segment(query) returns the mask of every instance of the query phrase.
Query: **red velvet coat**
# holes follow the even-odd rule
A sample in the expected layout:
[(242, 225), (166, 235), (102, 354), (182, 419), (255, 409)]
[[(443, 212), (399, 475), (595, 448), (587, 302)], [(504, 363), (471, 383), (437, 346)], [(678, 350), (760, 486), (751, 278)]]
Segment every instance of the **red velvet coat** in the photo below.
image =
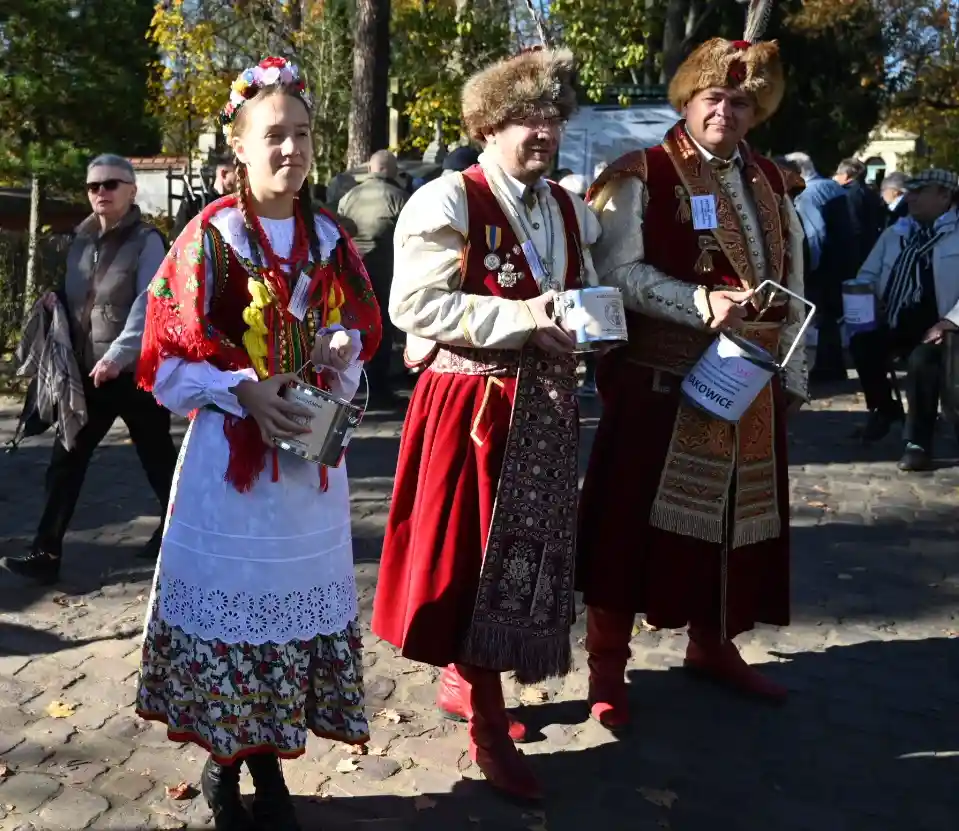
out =
[[(456, 660), (472, 616), (512, 412), (516, 378), (434, 372), (427, 368), (415, 386), (403, 429), (392, 502), (386, 530), (372, 621), (373, 633), (400, 648), (406, 657), (442, 667)], [(476, 165), (464, 174), (469, 220), (468, 235), (462, 261), (462, 292), (525, 301), (541, 294), (502, 209), (491, 192), (481, 168)], [(571, 198), (557, 185), (549, 183), (563, 215), (567, 253), (566, 288), (579, 287), (581, 261), (579, 228)], [(483, 261), (489, 251), (485, 241), (486, 226), (495, 226), (504, 235), (498, 253), (511, 252), (511, 262), (526, 275), (513, 286), (505, 289)], [(495, 362), (510, 355), (497, 350), (475, 350), (480, 359)]]
[[(645, 612), (651, 625), (672, 629), (690, 624), (718, 629), (725, 605), (726, 632), (731, 637), (759, 622), (786, 625), (789, 621), (789, 587), (788, 492), (784, 398), (777, 381), (774, 386), (776, 481), (782, 530), (779, 538), (729, 549), (723, 605), (722, 545), (654, 528), (649, 520), (666, 457), (680, 400), (680, 377), (664, 375), (654, 390), (654, 370), (631, 361), (629, 347), (611, 353), (598, 363), (597, 384), (604, 405), (581, 497), (577, 582), (587, 604), (622, 611)], [(695, 268), (704, 251), (699, 239), (713, 234), (695, 230), (687, 215), (687, 189), (664, 145), (624, 157), (607, 170), (600, 185), (619, 176), (639, 176), (646, 181), (648, 198), (643, 225), (645, 261), (670, 277), (697, 285), (737, 287), (757, 283), (746, 249), (750, 236), (737, 229), (726, 234), (723, 247), (706, 241), (712, 270), (703, 274)], [(743, 180), (752, 190), (764, 236), (765, 253), (771, 278), (784, 285), (788, 271), (788, 237), (779, 208), (786, 189), (778, 167), (743, 146)], [(649, 318), (632, 312), (627, 315), (632, 342), (657, 324)], [(718, 204), (719, 226), (738, 222), (721, 199)], [(704, 165), (699, 174), (713, 176)]]

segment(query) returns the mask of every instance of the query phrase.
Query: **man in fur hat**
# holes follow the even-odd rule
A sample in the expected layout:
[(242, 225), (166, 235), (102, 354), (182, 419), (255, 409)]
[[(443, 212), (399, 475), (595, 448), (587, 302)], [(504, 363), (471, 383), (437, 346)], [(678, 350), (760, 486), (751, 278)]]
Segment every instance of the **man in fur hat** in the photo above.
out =
[(796, 338), (805, 307), (799, 301), (752, 292), (766, 278), (802, 294), (802, 231), (780, 169), (743, 142), (748, 130), (771, 116), (783, 97), (783, 75), (776, 43), (711, 40), (698, 47), (676, 73), (669, 90), (671, 104), (684, 116), (658, 147), (625, 155), (607, 168), (588, 195), (600, 218), (604, 235), (594, 254), (600, 281), (622, 289), (628, 317), (629, 343), (603, 358), (596, 377), (604, 406), (582, 495), (577, 578), (588, 608), (589, 698), (592, 717), (613, 730), (629, 723), (624, 675), (635, 612), (643, 612), (656, 628), (689, 627), (685, 666), (751, 695), (779, 701), (786, 691), (745, 663), (732, 639), (760, 622), (784, 626), (789, 623), (788, 502), (785, 414), (808, 398), (801, 347), (783, 376), (768, 383), (736, 424), (714, 418), (681, 397), (681, 382), (720, 331), (733, 329), (781, 359)]
[(470, 753), (491, 784), (517, 797), (540, 798), (539, 784), (513, 742), (523, 740), (526, 729), (506, 715), (500, 672), (512, 671), (526, 684), (570, 671), (569, 629), (574, 613), (573, 580), (577, 494), (577, 422), (573, 338), (552, 319), (555, 292), (597, 283), (588, 247), (599, 237), (599, 223), (585, 203), (543, 178), (556, 152), (561, 128), (575, 108), (571, 53), (538, 50), (499, 62), (474, 76), (462, 90), (463, 117), (471, 139), (485, 146), (477, 165), (429, 183), (416, 192), (400, 216), (395, 237), (395, 268), (389, 308), (393, 323), (408, 333), (407, 362), (425, 367), (412, 396), (403, 434), (374, 607), (372, 630), (412, 659), (443, 667), (438, 703), (445, 714), (469, 721)]

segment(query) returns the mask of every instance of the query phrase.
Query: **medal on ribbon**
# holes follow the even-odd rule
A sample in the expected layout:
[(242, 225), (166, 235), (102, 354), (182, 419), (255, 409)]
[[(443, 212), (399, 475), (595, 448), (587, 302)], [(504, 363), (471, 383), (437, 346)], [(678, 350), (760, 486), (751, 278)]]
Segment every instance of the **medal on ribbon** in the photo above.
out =
[(485, 225), (485, 238), (487, 247), (489, 252), (484, 259), (484, 266), (490, 271), (495, 271), (500, 268), (502, 261), (499, 255), (496, 253), (502, 241), (502, 231), (499, 227), (490, 225)]
[(513, 263), (509, 262), (504, 262), (497, 276), (497, 283), (504, 288), (510, 288), (514, 287), (523, 275), (522, 272), (517, 271)]

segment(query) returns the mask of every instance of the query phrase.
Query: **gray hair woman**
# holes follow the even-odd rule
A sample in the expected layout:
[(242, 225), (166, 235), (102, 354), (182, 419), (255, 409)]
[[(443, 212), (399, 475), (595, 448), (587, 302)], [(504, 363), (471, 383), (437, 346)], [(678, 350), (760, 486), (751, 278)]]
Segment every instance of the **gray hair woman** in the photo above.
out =
[[(46, 294), (41, 302), (50, 308), (63, 301), (69, 318), (74, 350), (83, 377), (87, 420), (69, 451), (59, 439), (54, 446), (47, 478), (47, 499), (31, 550), (26, 556), (6, 558), (7, 570), (41, 583), (54, 583), (59, 578), (63, 540), (77, 503), (90, 458), (119, 415), (125, 422), (151, 485), (165, 513), (177, 455), (170, 434), (170, 415), (147, 393), (137, 388), (133, 374), (140, 351), (145, 318), (147, 288), (165, 255), (165, 241), (160, 231), (143, 219), (135, 201), (137, 190), (135, 170), (128, 159), (112, 154), (103, 154), (90, 161), (87, 171), (86, 188), (92, 212), (78, 227), (68, 254), (65, 281), (59, 291)], [(143, 553), (154, 557), (159, 549), (161, 524)]]

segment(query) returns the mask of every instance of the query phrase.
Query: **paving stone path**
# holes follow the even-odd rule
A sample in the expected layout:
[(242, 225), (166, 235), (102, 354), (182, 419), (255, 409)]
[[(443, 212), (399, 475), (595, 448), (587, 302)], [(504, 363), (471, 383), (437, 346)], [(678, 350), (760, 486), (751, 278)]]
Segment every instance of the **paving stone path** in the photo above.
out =
[[(763, 628), (740, 640), (745, 654), (793, 691), (783, 708), (756, 705), (686, 675), (680, 668), (685, 639), (680, 632), (648, 630), (637, 620), (629, 672), (636, 725), (632, 735), (616, 740), (586, 718), (582, 620), (575, 628), (577, 671), (566, 679), (531, 690), (507, 689), (538, 739), (525, 747), (549, 794), (539, 812), (493, 796), (467, 757), (465, 727), (439, 719), (432, 707), (437, 670), (405, 661), (367, 632), (365, 666), (373, 735), (369, 754), (356, 757), (331, 742), (312, 740), (307, 757), (285, 766), (306, 829), (428, 831), (432, 829), (564, 831), (586, 827), (627, 831), (955, 831), (959, 826), (959, 469), (955, 446), (944, 438), (941, 451), (954, 457), (932, 474), (897, 473), (897, 441), (866, 449), (847, 438), (863, 408), (850, 388), (818, 402), (795, 418), (792, 440), (794, 624), (786, 629)], [(170, 744), (159, 727), (140, 723), (131, 712), (142, 622), (152, 567), (134, 556), (156, 526), (156, 508), (125, 432), (118, 426), (95, 457), (66, 549), (63, 583), (48, 592), (25, 586), (10, 575), (0, 575), (0, 829), (204, 829), (212, 826), (203, 799), (190, 790), (175, 800), (167, 789), (196, 784), (204, 758), (198, 749)], [(398, 445), (399, 414), (370, 415), (350, 452), (356, 563), (364, 619), (369, 616)], [(37, 520), (50, 439), (30, 441), (13, 456), (0, 455), (0, 555), (24, 551)], [(0, 443), (13, 432), (17, 404), (0, 399)], [(596, 425), (597, 405), (587, 404), (583, 420), (587, 440)]]

